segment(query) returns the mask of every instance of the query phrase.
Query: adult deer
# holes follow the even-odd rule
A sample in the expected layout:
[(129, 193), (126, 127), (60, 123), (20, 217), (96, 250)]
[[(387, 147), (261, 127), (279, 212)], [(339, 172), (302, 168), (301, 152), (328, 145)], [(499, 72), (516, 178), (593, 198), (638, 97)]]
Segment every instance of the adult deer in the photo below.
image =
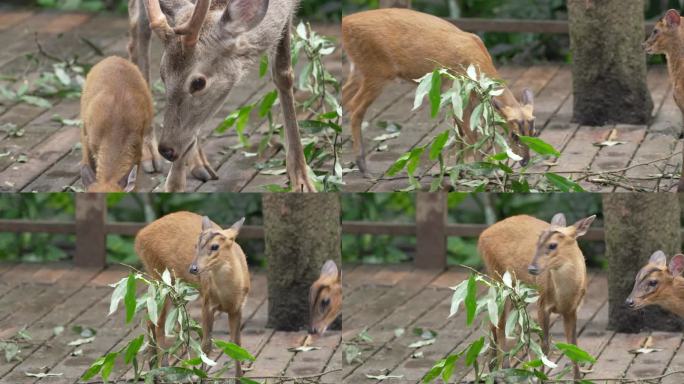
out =
[(165, 184), (166, 191), (185, 191), (186, 171), (189, 166), (193, 176), (204, 181), (218, 177), (200, 147), (198, 137), (201, 128), (222, 106), (231, 90), (264, 53), (273, 53), (272, 76), (278, 90), (284, 118), (286, 149), (286, 166), (292, 189), (296, 191), (315, 191), (309, 179), (297, 124), (293, 94), (293, 75), (290, 56), (290, 33), (293, 14), (297, 7), (298, 0), (197, 0), (194, 4), (188, 0), (129, 0), (129, 12), (131, 36), (129, 55), (149, 80), (149, 42), (152, 30), (160, 38), (164, 46), (161, 62), (161, 77), (166, 89), (166, 105), (163, 128), (159, 140), (158, 151), (165, 158), (173, 163)]

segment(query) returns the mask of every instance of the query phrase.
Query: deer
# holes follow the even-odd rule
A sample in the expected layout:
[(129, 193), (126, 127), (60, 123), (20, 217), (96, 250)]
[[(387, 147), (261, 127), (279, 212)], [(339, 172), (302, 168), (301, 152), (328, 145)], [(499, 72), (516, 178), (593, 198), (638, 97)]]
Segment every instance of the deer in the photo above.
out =
[[(149, 224), (138, 233), (135, 240), (135, 249), (149, 275), (159, 280), (163, 271), (168, 269), (174, 276), (192, 284), (198, 285), (202, 304), (201, 315), (202, 336), (201, 345), (203, 352), (208, 355), (212, 348), (211, 337), (215, 312), (224, 312), (228, 314), (231, 342), (241, 346), (241, 333), (242, 311), (250, 289), (250, 276), (245, 255), (236, 239), (244, 222), (244, 217), (228, 228), (223, 229), (208, 218), (191, 212), (182, 211), (169, 214)], [(160, 346), (164, 344), (164, 326), (169, 303), (167, 301), (159, 315), (158, 326), (148, 322), (160, 358)], [(236, 360), (236, 378), (243, 374), (240, 361)]]
[[(381, 93), (385, 85), (396, 79), (413, 82), (441, 66), (463, 73), (470, 64), (491, 78), (500, 78), (485, 45), (478, 36), (461, 30), (449, 22), (434, 16), (407, 9), (389, 8), (355, 13), (342, 18), (342, 45), (349, 59), (351, 71), (342, 91), (342, 104), (349, 113), (353, 147), (358, 169), (366, 177), (371, 177), (367, 167), (361, 127), (367, 109)], [(493, 98), (493, 105), (507, 122), (508, 130), (507, 140), (513, 152), (521, 157), (520, 163), (524, 166), (530, 161), (529, 148), (520, 142), (519, 135), (535, 136), (533, 108), (534, 99), (533, 92), (529, 89), (523, 90), (520, 104), (509, 88), (504, 86), (502, 94)], [(478, 135), (470, 129), (469, 124), (471, 114), (478, 100), (473, 93), (464, 112), (462, 121), (456, 121), (461, 136), (468, 145), (478, 142)], [(479, 153), (473, 153), (476, 159), (480, 158)]]
[[(585, 259), (577, 243), (577, 238), (585, 235), (596, 216), (593, 215), (582, 219), (567, 227), (565, 215), (557, 212), (549, 223), (527, 215), (513, 216), (498, 222), (486, 229), (479, 237), (478, 248), (489, 276), (499, 280), (507, 270), (518, 281), (539, 287), (538, 320), (543, 333), (542, 344), (542, 351), (548, 355), (549, 349), (549, 322), (551, 313), (560, 314), (563, 318), (565, 335), (568, 343), (577, 345), (576, 325), (578, 309), (585, 295), (587, 282)], [(499, 363), (502, 363), (502, 353), (505, 342), (504, 330), (507, 312), (505, 307), (497, 328), (491, 329), (499, 351)], [(579, 365), (575, 363), (573, 369), (575, 380), (580, 378)]]
[[(663, 54), (666, 56), (668, 71), (670, 80), (673, 84), (673, 96), (676, 104), (684, 116), (684, 30), (682, 27), (682, 19), (678, 11), (674, 9), (670, 9), (665, 14), (656, 24), (648, 38), (642, 45), (646, 53), (650, 55)], [(677, 189), (678, 192), (684, 192), (684, 178), (680, 176)], [(684, 155), (683, 153), (682, 163), (684, 167)]]
[(331, 323), (339, 316), (342, 305), (342, 297), (341, 272), (333, 260), (327, 260), (322, 266), (319, 278), (311, 285), (309, 295), (310, 321), (309, 334), (314, 334), (323, 335)]
[(151, 94), (143, 77), (137, 67), (121, 57), (109, 56), (93, 66), (86, 78), (81, 98), (81, 136), (82, 158), (80, 168), (83, 185), (88, 192), (129, 192), (134, 190), (138, 169), (141, 162), (144, 137), (150, 134), (154, 112)]
[(165, 86), (166, 106), (157, 149), (161, 156), (172, 163), (164, 188), (167, 192), (184, 191), (186, 187), (186, 173), (189, 168), (192, 176), (202, 181), (219, 178), (200, 146), (199, 133), (209, 120), (216, 114), (227, 98), (231, 90), (259, 60), (263, 53), (272, 53), (271, 68), (273, 80), (278, 91), (284, 120), (286, 156), (286, 166), (292, 191), (315, 192), (309, 176), (299, 133), (293, 95), (293, 71), (291, 67), (290, 37), (293, 14), (297, 8), (298, 0), (198, 0), (194, 3), (188, 0), (129, 0), (130, 39), (128, 48), (130, 57), (149, 78), (149, 44), (152, 30), (164, 44), (160, 68), (161, 79)]
[(641, 268), (636, 277), (632, 292), (625, 301), (625, 305), (631, 309), (637, 310), (649, 305), (657, 305), (672, 313), (684, 318), (684, 277), (680, 276), (684, 269), (684, 254), (673, 255), (668, 265), (666, 256), (663, 251), (659, 250), (651, 255), (647, 264)]

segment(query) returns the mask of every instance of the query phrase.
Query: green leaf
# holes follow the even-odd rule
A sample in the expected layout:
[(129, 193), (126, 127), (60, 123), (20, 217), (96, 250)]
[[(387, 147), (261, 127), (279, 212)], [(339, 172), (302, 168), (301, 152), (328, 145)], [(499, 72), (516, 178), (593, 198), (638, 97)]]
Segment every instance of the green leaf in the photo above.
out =
[(409, 175), (413, 175), (416, 170), (419, 163), (421, 157), (425, 149), (425, 146), (421, 147), (419, 147), (415, 148), (410, 151), (410, 155), (407, 164), (407, 171)]
[(436, 70), (432, 72), (431, 86), (428, 97), (429, 97), (431, 108), (431, 116), (432, 118), (436, 117), (439, 111), (440, 104), (441, 98), (441, 76), (439, 70)]
[(246, 350), (239, 346), (231, 342), (227, 342), (220, 340), (214, 339), (213, 341), (215, 345), (219, 348), (228, 356), (236, 360), (241, 361), (255, 361), (255, 357)]
[(171, 336), (173, 335), (173, 331), (175, 327), (175, 323), (176, 323), (179, 311), (177, 307), (173, 307), (170, 311), (168, 315), (165, 320), (164, 330), (165, 332), (165, 336)]
[(240, 377), (239, 380), (240, 383), (243, 384), (261, 384), (261, 383), (252, 379), (245, 377)]
[(577, 346), (572, 344), (562, 343), (556, 343), (555, 346), (567, 357), (574, 362), (581, 363), (585, 362), (590, 363), (595, 363), (596, 359), (590, 354)]
[(524, 144), (537, 153), (543, 156), (548, 155), (559, 157), (561, 153), (558, 151), (550, 144), (537, 137), (525, 136), (519, 136), (520, 142)]
[(432, 82), (433, 73), (428, 73), (420, 79), (420, 81), (416, 91), (414, 100), (413, 109), (414, 110), (418, 109), (421, 105), (425, 96), (427, 95), (431, 88)]
[(101, 377), (102, 377), (104, 382), (107, 383), (112, 370), (113, 369), (116, 358), (118, 356), (118, 352), (111, 352), (106, 355), (104, 361), (102, 365), (102, 369), (100, 373)]
[(480, 120), (482, 116), (483, 108), (483, 104), (479, 103), (473, 110), (470, 117), (469, 126), (472, 132), (476, 132), (479, 130), (477, 129), (480, 124)]
[(135, 274), (131, 273), (128, 278), (126, 287), (126, 291), (124, 299), (124, 303), (126, 308), (126, 323), (130, 323), (133, 318), (135, 314), (136, 304), (136, 283)]
[(259, 105), (259, 116), (263, 118), (267, 115), (273, 105), (278, 97), (277, 89), (265, 94)]
[(455, 291), (452, 296), (451, 307), (449, 317), (451, 317), (457, 313), (459, 305), (466, 299), (468, 285), (468, 281), (462, 281), (458, 286), (450, 288)]
[(446, 359), (442, 359), (437, 362), (433, 366), (423, 378), (422, 382), (424, 383), (428, 383), (432, 381), (436, 378), (439, 377), (443, 370), (446, 362)]
[(92, 378), (99, 373), (105, 360), (105, 356), (98, 358), (88, 369), (83, 375), (81, 378), (83, 381), (88, 380)]
[(146, 305), (149, 319), (156, 327), (158, 324), (158, 311), (156, 298), (156, 294), (155, 290), (154, 285), (148, 285), (148, 296), (146, 301)]
[(487, 301), (487, 310), (489, 315), (490, 321), (494, 327), (498, 327), (499, 317), (499, 309), (498, 305), (496, 301), (496, 292), (494, 287), (490, 287), (490, 296)]
[(52, 104), (47, 100), (43, 98), (29, 95), (23, 95), (22, 97), (21, 95), (21, 100), (29, 104), (37, 106), (43, 108), (48, 109), (52, 107)]
[(220, 124), (219, 124), (215, 130), (218, 133), (224, 133), (226, 130), (234, 125), (239, 115), (239, 110), (231, 112)]
[(582, 186), (575, 182), (569, 179), (554, 173), (548, 172), (544, 174), (547, 180), (557, 187), (563, 192), (568, 192), (572, 191), (577, 192), (586, 192)]
[(406, 152), (408, 153), (405, 153), (394, 162), (387, 172), (388, 176), (393, 176), (400, 172), (405, 167), (408, 160), (410, 158), (411, 152)]
[(267, 72), (268, 68), (268, 64), (269, 62), (268, 57), (265, 53), (264, 55), (262, 55), (260, 59), (259, 72), (259, 78), (263, 78)]
[(466, 353), (466, 357), (465, 362), (466, 366), (472, 366), (476, 360), (478, 356), (484, 345), (485, 340), (484, 336), (479, 339), (471, 344)]
[(513, 309), (509, 314), (505, 325), (505, 337), (508, 338), (513, 338), (512, 336), (516, 326), (517, 322), (518, 322), (519, 312), (517, 309)]
[(124, 359), (126, 364), (130, 364), (135, 357), (138, 353), (144, 341), (144, 335), (140, 335), (140, 336), (136, 338), (129, 342), (128, 346), (125, 353), (125, 359)]
[(449, 135), (449, 130), (445, 130), (444, 132), (435, 137), (430, 148), (429, 158), (434, 161), (438, 158), (448, 139)]
[(477, 304), (477, 288), (476, 279), (473, 273), (468, 280), (467, 290), (467, 294), (465, 300), (466, 313), (467, 317), (466, 320), (467, 325), (470, 326), (474, 320)]
[(119, 302), (123, 299), (126, 291), (126, 284), (123, 282), (127, 279), (123, 279), (117, 283), (111, 297), (110, 304), (109, 315), (113, 314), (117, 310)]
[(444, 368), (442, 372), (442, 378), (445, 383), (448, 383), (453, 373), (455, 367), (455, 363), (460, 357), (459, 353), (455, 355), (451, 355), (446, 358), (446, 361), (444, 365)]

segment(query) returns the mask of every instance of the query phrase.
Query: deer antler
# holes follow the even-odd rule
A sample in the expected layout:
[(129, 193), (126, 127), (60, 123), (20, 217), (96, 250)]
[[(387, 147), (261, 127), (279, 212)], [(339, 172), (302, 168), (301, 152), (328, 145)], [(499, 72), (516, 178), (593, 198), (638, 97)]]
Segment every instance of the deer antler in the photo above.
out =
[(209, 10), (211, 0), (197, 0), (191, 18), (183, 25), (174, 28), (173, 30), (176, 34), (184, 36), (183, 43), (187, 46), (194, 46), (198, 39), (201, 28), (205, 20)]
[(145, 0), (145, 4), (147, 9), (150, 27), (158, 36), (158, 37), (164, 41), (166, 41), (173, 37), (174, 31), (169, 25), (166, 17), (162, 11), (160, 5), (159, 0)]

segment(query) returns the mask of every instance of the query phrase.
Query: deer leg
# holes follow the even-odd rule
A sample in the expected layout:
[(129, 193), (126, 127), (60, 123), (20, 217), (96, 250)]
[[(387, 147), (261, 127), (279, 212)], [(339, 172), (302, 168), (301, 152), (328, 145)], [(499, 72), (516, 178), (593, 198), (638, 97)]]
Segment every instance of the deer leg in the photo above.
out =
[(548, 354), (549, 350), (549, 325), (550, 321), (549, 319), (550, 315), (548, 311), (545, 310), (544, 305), (543, 299), (540, 299), (538, 303), (538, 321), (540, 326), (542, 330), (542, 343), (541, 345), (543, 354)]
[(185, 192), (186, 186), (187, 160), (190, 152), (193, 152), (193, 148), (191, 148), (182, 155), (172, 163), (169, 173), (168, 173), (165, 185), (165, 192)]
[(356, 156), (356, 164), (363, 176), (368, 178), (371, 177), (367, 168), (365, 156), (365, 148), (362, 136), (362, 125), (363, 119), (368, 108), (378, 96), (385, 84), (386, 80), (382, 79), (374, 79), (362, 78), (360, 88), (350, 102), (351, 124), (353, 150)]
[(358, 73), (359, 72), (352, 69), (350, 76), (345, 83), (342, 89), (342, 104), (345, 109), (349, 109), (350, 105), (349, 104), (351, 100), (357, 93), (360, 87), (362, 78)]
[[(576, 312), (571, 312), (563, 315), (564, 328), (566, 339), (569, 344), (577, 345), (576, 326)], [(578, 363), (573, 363), (574, 380), (580, 380), (580, 372)]]
[(191, 174), (197, 179), (205, 182), (209, 180), (216, 180), (218, 177), (215, 171), (207, 159), (199, 143), (199, 139), (195, 143), (191, 153), (188, 158), (188, 166), (191, 170)]
[(142, 169), (147, 173), (161, 172), (163, 165), (162, 159), (157, 149), (158, 145), (155, 132), (154, 125), (152, 122), (150, 126), (145, 132), (143, 140), (143, 144), (141, 161)]
[(299, 192), (316, 192), (315, 188), (308, 176), (307, 166), (301, 141), (297, 120), (294, 102), (293, 89), (294, 77), (291, 65), (290, 36), (291, 20), (286, 23), (281, 41), (278, 44), (272, 68), (272, 76), (279, 94), (284, 121), (285, 130), (286, 166), (292, 190)]
[[(233, 314), (229, 314), (229, 328), (231, 336), (232, 342), (237, 345), (241, 347), (241, 319), (242, 315), (241, 310)], [(235, 361), (236, 367), (236, 377), (241, 377), (242, 373), (241, 362), (237, 360)]]
[(208, 298), (203, 300), (201, 318), (202, 337), (201, 342), (202, 351), (208, 355), (211, 351), (212, 347), (211, 336), (213, 328), (214, 318), (214, 312), (210, 305)]
[(146, 81), (149, 85), (150, 75), (150, 69), (149, 64), (151, 31), (148, 16), (142, 0), (129, 0), (128, 4), (129, 20), (129, 26), (130, 38), (128, 46), (129, 59), (138, 66)]

